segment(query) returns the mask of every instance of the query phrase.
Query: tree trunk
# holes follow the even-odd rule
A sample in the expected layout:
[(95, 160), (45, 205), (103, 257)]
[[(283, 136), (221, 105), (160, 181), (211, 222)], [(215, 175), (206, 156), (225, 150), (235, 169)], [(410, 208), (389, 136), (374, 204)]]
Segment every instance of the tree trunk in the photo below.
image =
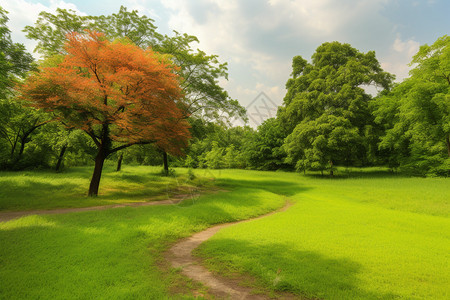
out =
[(118, 159), (117, 167), (116, 171), (118, 172), (122, 169), (121, 168), (123, 157), (123, 153), (121, 153)]
[(65, 143), (61, 149), (58, 159), (55, 169), (56, 172), (59, 172), (60, 170), (65, 152), (67, 149), (68, 145), (66, 144)]
[(164, 174), (167, 176), (169, 173), (168, 159), (167, 152), (163, 150), (163, 160), (164, 170)]
[(88, 195), (89, 196), (97, 196), (98, 194), (99, 187), (104, 161), (106, 159), (106, 155), (102, 149), (99, 149), (99, 151), (95, 159), (95, 166), (94, 170), (90, 184)]
[(15, 150), (17, 145), (17, 140), (18, 142), (20, 132), (18, 132), (16, 136), (12, 145), (11, 146), (11, 159), (15, 158), (14, 157)]
[(31, 140), (29, 139), (28, 138), (29, 134), (28, 132), (24, 134), (24, 135), (21, 139), (21, 146), (19, 150), (18, 156), (15, 159), (15, 163), (17, 163), (21, 158), (23, 154), (26, 143), (27, 143)]
[(333, 177), (334, 176), (333, 163), (330, 159), (329, 165), (330, 163), (330, 176)]
[(448, 153), (449, 158), (450, 156), (450, 136), (448, 135), (447, 134), (446, 141)]
[(18, 161), (21, 157), (24, 151), (25, 146), (28, 141), (28, 136), (24, 136), (21, 140), (21, 146), (19, 152), (19, 154), (17, 159)]

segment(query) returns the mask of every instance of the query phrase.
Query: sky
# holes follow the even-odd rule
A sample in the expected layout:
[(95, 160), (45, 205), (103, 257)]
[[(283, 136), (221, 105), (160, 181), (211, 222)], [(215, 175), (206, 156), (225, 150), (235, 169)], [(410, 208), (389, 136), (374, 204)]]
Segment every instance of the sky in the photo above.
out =
[[(118, 12), (121, 5), (154, 19), (159, 32), (171, 35), (173, 30), (197, 36), (201, 42), (193, 46), (210, 54), (219, 55), (220, 62), (228, 62), (229, 78), (220, 82), (230, 95), (250, 111), (259, 108), (254, 103), (263, 103), (266, 108), (266, 117), (275, 110), (267, 106), (281, 105), (286, 92), (285, 84), (290, 76), (292, 58), (297, 55), (309, 60), (317, 47), (325, 42), (337, 41), (350, 44), (362, 52), (374, 50), (383, 69), (396, 75), (397, 82), (408, 76), (409, 66), (412, 57), (419, 49), (420, 45), (433, 43), (437, 38), (450, 33), (450, 0), (444, 0), (113, 0), (103, 1), (81, 0), (0, 0), (0, 6), (9, 11), (9, 27), (12, 32), (12, 41), (23, 43), (31, 53), (36, 43), (27, 39), (22, 31), (26, 25), (33, 25), (41, 11), (55, 12), (56, 8), (72, 9), (82, 15), (107, 15)], [(250, 117), (250, 122), (259, 123), (255, 118)], [(258, 112), (261, 119), (263, 114)]]

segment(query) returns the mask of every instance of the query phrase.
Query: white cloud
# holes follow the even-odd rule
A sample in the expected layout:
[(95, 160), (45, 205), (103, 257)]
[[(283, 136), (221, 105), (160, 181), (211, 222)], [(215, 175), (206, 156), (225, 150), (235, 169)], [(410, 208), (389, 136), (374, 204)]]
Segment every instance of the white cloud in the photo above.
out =
[[(161, 17), (158, 13), (158, 12), (153, 9), (150, 4), (147, 0), (128, 0), (128, 4), (121, 4), (127, 7), (128, 11), (137, 10), (139, 13), (139, 15), (145, 15), (153, 19), (161, 19)], [(119, 9), (119, 8), (120, 7), (116, 8)]]
[(418, 51), (420, 47), (420, 43), (412, 39), (407, 40), (403, 41), (398, 35), (390, 48), (389, 54), (381, 60), (382, 62), (381, 64), (382, 68), (391, 73), (396, 74), (396, 81), (400, 81), (407, 77), (410, 69), (409, 64), (411, 62), (412, 58)]
[[(325, 41), (339, 40), (352, 43), (356, 39), (367, 39), (365, 29), (377, 26), (383, 29), (393, 30), (391, 25), (381, 16), (380, 11), (389, 0), (345, 0), (341, 1), (325, 0), (297, 0), (243, 1), (233, 0), (227, 1), (211, 0), (186, 1), (182, 0), (168, 0), (161, 3), (170, 11), (168, 23), (170, 27), (178, 31), (196, 35), (200, 41), (199, 48), (210, 54), (219, 54), (221, 60), (229, 62), (230, 76), (240, 83), (227, 85), (231, 96), (238, 99), (245, 106), (253, 99), (248, 97), (249, 89), (255, 89), (252, 94), (256, 94), (263, 91), (281, 100), (285, 92), (284, 85), (291, 72), (291, 58), (299, 54), (308, 59), (316, 47)], [(360, 31), (355, 25), (369, 18), (374, 24), (367, 24)], [(265, 86), (258, 86), (254, 82), (262, 82)], [(370, 40), (375, 40), (379, 36), (371, 36)], [(277, 91), (272, 90), (274, 86), (278, 87)]]
[(406, 41), (402, 41), (399, 37), (397, 37), (394, 42), (394, 43), (392, 47), (396, 52), (404, 54), (411, 58), (412, 56), (416, 54), (419, 49), (420, 45), (417, 41), (415, 41), (412, 39)]
[[(279, 105), (285, 94), (284, 85), (291, 72), (291, 60), (294, 55), (301, 55), (308, 60), (320, 43), (334, 41), (346, 42), (363, 51), (375, 50), (383, 68), (397, 75), (397, 81), (406, 78), (409, 70), (408, 64), (419, 47), (419, 42), (409, 34), (404, 34), (405, 26), (393, 18), (387, 19), (385, 8), (399, 6), (399, 0), (273, 0), (188, 0), (123, 0), (123, 5), (130, 9), (136, 9), (141, 13), (157, 19), (165, 30), (172, 29), (197, 36), (200, 41), (200, 45), (194, 45), (209, 54), (218, 54), (220, 61), (229, 63), (230, 81), (221, 80), (221, 84), (227, 89), (231, 97), (239, 100), (243, 106), (247, 106), (260, 92), (264, 92)], [(35, 43), (26, 39), (21, 31), (27, 25), (33, 24), (42, 10), (53, 12), (59, 7), (72, 9), (78, 11), (76, 4), (65, 2), (70, 0), (51, 0), (48, 6), (38, 3), (30, 3), (31, 0), (0, 0), (0, 5), (9, 11), (10, 22), (8, 23), (13, 33), (13, 40), (25, 44), (29, 50), (34, 48)], [(429, 5), (433, 5), (434, 0), (426, 0)], [(90, 12), (90, 14), (101, 14), (105, 12)], [(408, 38), (402, 39), (400, 33)]]

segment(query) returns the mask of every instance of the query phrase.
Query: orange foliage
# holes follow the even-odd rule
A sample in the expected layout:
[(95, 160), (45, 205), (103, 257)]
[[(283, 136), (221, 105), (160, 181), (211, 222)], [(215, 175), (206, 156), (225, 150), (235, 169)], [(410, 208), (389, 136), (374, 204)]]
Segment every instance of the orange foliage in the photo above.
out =
[(186, 146), (189, 135), (188, 125), (182, 110), (182, 95), (177, 76), (173, 73), (175, 67), (161, 55), (149, 49), (144, 50), (132, 44), (108, 41), (103, 34), (88, 31), (84, 34), (74, 33), (67, 36), (66, 53), (62, 62), (52, 67), (44, 67), (29, 77), (21, 89), (23, 97), (31, 102), (33, 106), (55, 112), (57, 116), (66, 126), (82, 129), (91, 136), (99, 147), (109, 147), (105, 144), (114, 141), (128, 145), (140, 143), (156, 143), (159, 147), (172, 154), (180, 154), (180, 149)]

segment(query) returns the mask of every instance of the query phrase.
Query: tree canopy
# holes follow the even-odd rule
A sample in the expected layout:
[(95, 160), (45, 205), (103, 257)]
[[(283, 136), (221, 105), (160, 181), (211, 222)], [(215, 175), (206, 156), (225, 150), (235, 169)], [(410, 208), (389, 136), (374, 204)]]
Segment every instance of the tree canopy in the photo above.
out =
[(97, 146), (96, 165), (89, 195), (97, 195), (98, 188), (103, 162), (110, 154), (135, 144), (153, 143), (168, 152), (178, 155), (189, 137), (188, 124), (184, 119), (181, 89), (177, 77), (174, 73), (175, 67), (161, 55), (149, 49), (144, 50), (130, 43), (114, 42), (108, 41), (103, 34), (89, 31), (84, 34), (76, 33), (69, 34), (65, 49), (66, 53), (54, 67), (43, 67), (28, 78), (21, 90), (24, 98), (34, 106), (51, 112), (68, 127), (81, 129), (89, 135)]
[[(228, 77), (228, 66), (216, 56), (194, 48), (199, 39), (189, 34), (175, 32), (170, 36), (159, 33), (152, 19), (122, 6), (116, 14), (96, 16), (81, 16), (70, 10), (57, 9), (56, 13), (41, 12), (35, 24), (25, 28), (28, 38), (38, 41), (36, 49), (41, 55), (38, 72), (29, 73), (33, 68), (32, 57), (24, 51), (23, 45), (12, 43), (5, 10), (0, 9), (0, 78), (0, 168), (19, 169), (35, 162), (43, 166), (60, 165), (66, 150), (86, 153), (77, 157), (84, 163), (94, 153), (96, 164), (90, 190), (91, 195), (97, 193), (103, 160), (108, 157), (135, 163), (163, 163), (168, 174), (168, 162), (190, 167), (319, 170), (329, 169), (332, 175), (336, 165), (353, 166), (386, 165), (421, 174), (431, 173), (448, 176), (450, 168), (450, 63), (449, 36), (443, 36), (431, 45), (423, 45), (412, 60), (410, 77), (399, 83), (393, 83), (394, 76), (382, 70), (374, 51), (364, 53), (345, 43), (329, 42), (320, 45), (309, 61), (298, 55), (292, 59), (292, 72), (286, 84), (287, 92), (275, 118), (267, 120), (255, 130), (248, 127), (229, 127), (235, 117), (245, 118), (245, 109), (220, 86), (219, 82)], [(11, 88), (31, 73), (20, 91), (32, 105), (25, 105)], [(186, 150), (187, 158), (168, 157), (166, 151), (176, 156), (185, 148), (189, 136), (193, 136)], [(56, 123), (46, 125), (51, 120), (59, 120), (72, 134)], [(142, 146), (127, 149), (137, 144)], [(373, 95), (375, 88), (379, 95)]]
[(41, 12), (34, 26), (26, 26), (25, 30), (28, 38), (38, 41), (36, 51), (47, 57), (64, 52), (63, 47), (66, 35), (75, 32), (82, 32), (87, 29), (103, 32), (110, 41), (125, 38), (143, 49), (150, 47), (157, 52), (167, 54), (178, 67), (177, 72), (182, 79), (181, 83), (185, 99), (188, 104), (185, 108), (186, 117), (204, 118), (210, 120), (225, 122), (231, 117), (247, 118), (245, 110), (236, 100), (230, 98), (228, 94), (220, 85), (218, 81), (221, 77), (227, 79), (227, 64), (219, 62), (217, 55), (207, 55), (204, 51), (192, 49), (192, 43), (200, 42), (195, 36), (174, 32), (174, 36), (163, 35), (157, 32), (157, 27), (153, 24), (154, 20), (144, 15), (140, 15), (136, 10), (129, 11), (122, 5), (119, 12), (111, 15), (91, 16), (79, 16), (73, 10), (57, 9), (56, 14)]
[(24, 45), (18, 43), (14, 43), (11, 38), (10, 31), (7, 25), (8, 20), (7, 13), (1, 6), (0, 8), (0, 99), (5, 99), (6, 97), (11, 95), (12, 89), (17, 81), (18, 78), (23, 78), (28, 71), (32, 69), (32, 65), (33, 59), (31, 55), (25, 51)]
[(364, 86), (374, 85), (385, 90), (390, 87), (393, 76), (382, 70), (374, 52), (362, 53), (349, 45), (335, 42), (321, 44), (313, 55), (311, 64), (299, 56), (293, 57), (292, 76), (286, 84), (287, 93), (284, 99), (284, 105), (280, 109), (278, 115), (288, 135), (284, 146), (287, 154), (287, 161), (295, 165), (299, 168), (319, 169), (323, 170), (328, 164), (331, 168), (334, 163), (359, 163), (367, 161), (366, 137), (365, 133), (369, 131), (373, 120), (368, 103), (373, 97), (365, 91)]
[(396, 158), (394, 164), (422, 173), (435, 169), (435, 173), (449, 172), (450, 168), (450, 117), (450, 36), (443, 36), (432, 45), (423, 45), (410, 63), (414, 67), (410, 72), (411, 76), (394, 88), (392, 92), (385, 95), (377, 100), (375, 104), (375, 111), (376, 121), (385, 126), (386, 132), (381, 141), (380, 147), (392, 150), (392, 156)]
[(8, 168), (19, 161), (24, 152), (25, 146), (31, 139), (31, 135), (38, 128), (46, 123), (45, 117), (40, 113), (33, 109), (28, 107), (24, 107), (15, 97), (14, 86), (26, 76), (27, 72), (34, 68), (33, 61), (33, 57), (25, 51), (24, 45), (18, 43), (14, 43), (11, 38), (11, 33), (7, 25), (8, 20), (7, 11), (0, 7), (0, 110), (0, 168)]

